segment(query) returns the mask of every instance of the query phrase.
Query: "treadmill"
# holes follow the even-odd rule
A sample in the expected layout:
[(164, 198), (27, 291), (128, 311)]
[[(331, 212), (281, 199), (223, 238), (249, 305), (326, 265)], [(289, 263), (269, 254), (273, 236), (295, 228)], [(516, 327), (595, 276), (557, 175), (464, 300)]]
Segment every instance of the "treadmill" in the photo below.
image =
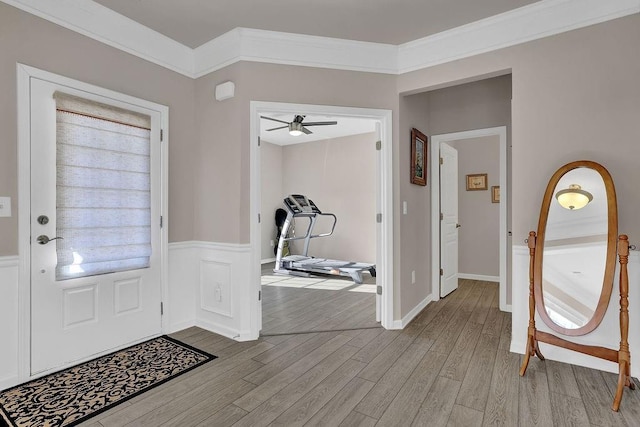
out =
[[(323, 213), (313, 202), (304, 195), (293, 194), (284, 199), (284, 203), (287, 213), (278, 243), (274, 273), (281, 274), (308, 277), (313, 273), (322, 274), (337, 275), (351, 277), (355, 284), (363, 284), (363, 273), (368, 272), (372, 277), (376, 277), (376, 268), (374, 264), (319, 258), (308, 256), (308, 251), (311, 238), (327, 237), (333, 234), (337, 220), (336, 216), (331, 213)], [(293, 236), (289, 237), (288, 232), (293, 218), (307, 218), (309, 222), (305, 235), (297, 237)], [(282, 256), (283, 248), (286, 241), (304, 240), (304, 247), (302, 255), (294, 255)], [(333, 217), (333, 223), (329, 232), (318, 234), (313, 234), (314, 227), (319, 216)]]

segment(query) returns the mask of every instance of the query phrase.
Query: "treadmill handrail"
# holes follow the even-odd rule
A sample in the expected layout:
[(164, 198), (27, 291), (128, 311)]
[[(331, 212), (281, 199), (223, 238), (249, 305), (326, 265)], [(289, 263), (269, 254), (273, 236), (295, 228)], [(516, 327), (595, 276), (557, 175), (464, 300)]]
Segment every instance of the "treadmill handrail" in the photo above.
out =
[(283, 241), (288, 241), (308, 239), (320, 237), (326, 237), (331, 236), (334, 232), (337, 222), (337, 218), (335, 214), (329, 213), (320, 213), (308, 214), (296, 214), (292, 217), (296, 217), (305, 216), (311, 218), (318, 215), (329, 216), (333, 217), (333, 223), (330, 231), (326, 233), (322, 233), (315, 235), (310, 235), (312, 228), (313, 222), (311, 221), (304, 236), (292, 237), (283, 237)]

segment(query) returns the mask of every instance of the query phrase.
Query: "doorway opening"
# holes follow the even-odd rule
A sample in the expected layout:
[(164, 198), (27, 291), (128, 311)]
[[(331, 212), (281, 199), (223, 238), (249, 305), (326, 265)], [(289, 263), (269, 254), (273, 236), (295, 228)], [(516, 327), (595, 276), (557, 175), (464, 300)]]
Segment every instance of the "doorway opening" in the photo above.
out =
[[(371, 109), (251, 101), (251, 212), (256, 221), (251, 221), (252, 282), (258, 298), (251, 310), (251, 336), (257, 338), (263, 327), (263, 302), (265, 302), (265, 312), (273, 306), (272, 301), (268, 307), (265, 299), (268, 291), (277, 290), (281, 297), (294, 287), (306, 288), (307, 292), (324, 288), (334, 288), (338, 293), (320, 305), (329, 308), (340, 305), (357, 307), (363, 317), (367, 317), (366, 310), (359, 307), (359, 292), (374, 303), (376, 318), (384, 328), (391, 328), (393, 319), (392, 256), (391, 111)], [(283, 207), (284, 198), (290, 194), (304, 192), (307, 187), (312, 192), (304, 195), (315, 201), (324, 213), (342, 209), (352, 203), (352, 207), (371, 224), (366, 236), (361, 236), (363, 241), (374, 242), (376, 250), (371, 261), (376, 264), (376, 277), (369, 277), (368, 273), (364, 274), (364, 283), (359, 284), (347, 278), (323, 277), (299, 277), (295, 275), (272, 275), (275, 252), (278, 243), (272, 232), (275, 228), (273, 209), (277, 206)], [(324, 172), (331, 172), (333, 161), (337, 170), (349, 167), (348, 162), (336, 160), (343, 154), (339, 150), (328, 152), (326, 146), (331, 140), (302, 144), (287, 151), (298, 151), (288, 156), (287, 164), (281, 164), (277, 179), (283, 178), (282, 169), (289, 168), (287, 181), (301, 181), (298, 186), (289, 182), (276, 188), (274, 197), (274, 188), (266, 189), (263, 184), (263, 168), (267, 167), (263, 161), (267, 156), (267, 150), (282, 151), (282, 146), (260, 138), (261, 128), (278, 127), (278, 122), (270, 126), (259, 116), (266, 116), (285, 121), (300, 115), (305, 115), (311, 121), (361, 122), (368, 126), (367, 137), (371, 142), (358, 142), (372, 150), (367, 154), (374, 162), (367, 185), (372, 196), (368, 203), (374, 210), (364, 212), (355, 208), (359, 202), (356, 196), (333, 200), (325, 192), (319, 200), (314, 198), (321, 190), (314, 186), (304, 187), (302, 181), (311, 181), (313, 177), (305, 176), (305, 157), (313, 156), (314, 145), (322, 151), (321, 159), (313, 158), (314, 162), (321, 164)], [(278, 320), (270, 323), (268, 319), (264, 324), (266, 333), (277, 333)], [(349, 142), (342, 138), (345, 150), (355, 148), (358, 141)], [(324, 328), (319, 322), (311, 320), (309, 325), (315, 325), (315, 331)], [(300, 223), (298, 235), (306, 231), (306, 224)], [(360, 261), (340, 254), (334, 258)], [(342, 328), (350, 329), (357, 324), (342, 323)], [(272, 206), (266, 206), (262, 197), (268, 198)], [(302, 328), (283, 328), (281, 333)], [(378, 327), (368, 321), (359, 325)], [(297, 310), (298, 314), (305, 311), (301, 303)], [(313, 239), (318, 241), (316, 248), (322, 250), (320, 239)], [(339, 292), (347, 292), (349, 297), (340, 297)], [(308, 308), (321, 313), (322, 307)], [(333, 179), (325, 173), (320, 179)], [(359, 244), (349, 237), (348, 244)], [(274, 131), (281, 132), (288, 135), (287, 129)], [(335, 257), (321, 254), (324, 259)], [(310, 164), (308, 174), (314, 174)], [(290, 163), (296, 159), (295, 169)], [(326, 322), (324, 326), (330, 326), (333, 322)]]
[[(432, 183), (431, 201), (432, 211), (432, 257), (431, 261), (433, 274), (432, 279), (434, 284), (441, 284), (441, 272), (443, 257), (441, 253), (441, 227), (440, 214), (442, 210), (442, 195), (440, 165), (442, 146), (448, 146), (452, 143), (468, 143), (478, 138), (491, 137), (497, 137), (499, 141), (499, 274), (499, 306), (502, 311), (510, 311), (511, 307), (507, 304), (508, 268), (508, 225), (507, 216), (509, 201), (508, 197), (507, 160), (507, 130), (506, 126), (497, 127), (438, 135), (432, 136), (431, 153)], [(492, 195), (487, 186), (487, 194)]]

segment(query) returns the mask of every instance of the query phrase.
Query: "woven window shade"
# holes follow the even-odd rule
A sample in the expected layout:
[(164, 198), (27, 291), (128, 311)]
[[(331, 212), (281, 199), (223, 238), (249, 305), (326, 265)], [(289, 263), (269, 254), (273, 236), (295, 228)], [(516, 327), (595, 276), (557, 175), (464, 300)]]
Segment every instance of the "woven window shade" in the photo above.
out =
[(54, 96), (56, 101), (57, 163), (56, 192), (57, 236), (64, 238), (56, 241), (57, 256), (56, 279), (61, 280), (148, 267), (152, 249), (151, 244), (150, 141), (150, 117), (58, 92)]

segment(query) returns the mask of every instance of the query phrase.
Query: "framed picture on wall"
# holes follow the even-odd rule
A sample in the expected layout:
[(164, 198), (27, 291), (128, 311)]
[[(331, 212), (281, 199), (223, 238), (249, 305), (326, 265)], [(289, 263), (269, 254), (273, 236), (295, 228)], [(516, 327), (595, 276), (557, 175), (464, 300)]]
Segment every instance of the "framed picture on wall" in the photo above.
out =
[(411, 132), (411, 183), (417, 185), (426, 186), (427, 180), (427, 137), (417, 129), (413, 128)]
[(500, 201), (500, 186), (492, 186), (491, 189), (491, 199), (492, 203), (499, 203)]
[(466, 191), (470, 191), (488, 190), (487, 183), (487, 173), (483, 174), (472, 174), (466, 175)]

